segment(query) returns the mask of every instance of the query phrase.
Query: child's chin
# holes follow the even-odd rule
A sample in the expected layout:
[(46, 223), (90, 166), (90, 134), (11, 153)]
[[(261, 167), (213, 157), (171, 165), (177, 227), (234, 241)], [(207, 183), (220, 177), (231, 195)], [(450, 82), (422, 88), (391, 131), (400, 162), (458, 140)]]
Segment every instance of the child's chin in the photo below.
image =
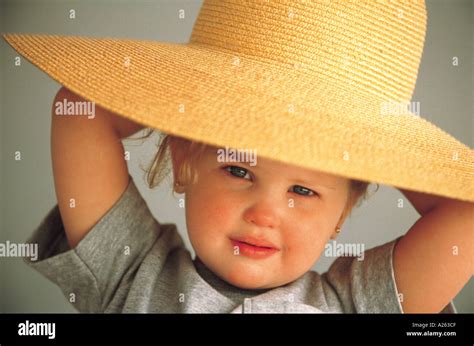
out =
[(227, 270), (226, 281), (235, 286), (244, 289), (261, 289), (272, 288), (271, 279), (268, 272), (261, 268), (253, 268), (247, 264), (241, 264)]

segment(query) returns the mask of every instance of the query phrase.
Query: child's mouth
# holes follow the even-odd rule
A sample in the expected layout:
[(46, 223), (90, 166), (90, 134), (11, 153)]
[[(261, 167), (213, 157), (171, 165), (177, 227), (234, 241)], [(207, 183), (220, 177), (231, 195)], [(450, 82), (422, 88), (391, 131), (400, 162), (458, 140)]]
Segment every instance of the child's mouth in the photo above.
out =
[(271, 247), (258, 246), (254, 245), (241, 241), (230, 239), (233, 247), (234, 255), (238, 256), (241, 255), (255, 259), (263, 259), (268, 257), (279, 251), (279, 249)]

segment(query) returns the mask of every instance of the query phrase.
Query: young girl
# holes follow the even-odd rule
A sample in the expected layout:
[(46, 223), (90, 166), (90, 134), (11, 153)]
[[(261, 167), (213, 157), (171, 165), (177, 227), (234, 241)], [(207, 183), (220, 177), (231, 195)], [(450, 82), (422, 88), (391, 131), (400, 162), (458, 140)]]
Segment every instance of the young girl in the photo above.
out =
[[(34, 35), (5, 35), (9, 44), (63, 85), (53, 102), (52, 149), (54, 179), (58, 203), (29, 240), (39, 244), (38, 261), (28, 263), (60, 286), (69, 301), (82, 312), (339, 312), (455, 312), (451, 301), (472, 276), (473, 236), (472, 150), (425, 120), (410, 114), (385, 114), (386, 104), (403, 104), (412, 97), (427, 25), (424, 2), (336, 1), (273, 1), (205, 0), (188, 45), (146, 41)], [(323, 275), (310, 271), (328, 242), (337, 237), (346, 218), (365, 194), (369, 180), (441, 195), (401, 190), (421, 216), (406, 235), (365, 252), (361, 257), (339, 257)], [(173, 224), (161, 224), (155, 220), (128, 173), (121, 140), (140, 130), (144, 125), (168, 134), (163, 140), (148, 180), (152, 186), (164, 171), (167, 157), (170, 153), (175, 192), (185, 194), (187, 230), (197, 258), (192, 258)], [(98, 105), (90, 116), (60, 116), (53, 105), (81, 105), (90, 100)], [(220, 152), (237, 146), (258, 152), (257, 162), (221, 160)]]
[[(197, 257), (193, 260), (173, 224), (161, 224), (154, 219), (128, 172), (120, 140), (139, 130), (141, 126), (98, 107), (94, 123), (80, 117), (65, 118), (52, 114), (52, 155), (58, 206), (52, 210), (29, 241), (39, 243), (39, 261), (28, 263), (60, 286), (66, 296), (79, 311), (88, 312), (400, 312), (455, 312), (451, 300), (473, 274), (469, 257), (472, 253), (472, 204), (404, 191), (422, 217), (404, 237), (367, 251), (362, 262), (354, 257), (340, 257), (323, 276), (309, 270), (320, 256), (327, 242), (336, 237), (351, 210), (366, 191), (368, 184), (258, 157), (258, 164), (252, 166), (247, 162), (219, 162), (216, 147), (168, 135), (163, 139), (149, 177), (151, 184), (164, 167), (167, 147), (171, 153), (175, 192), (185, 193), (187, 230)], [(62, 87), (54, 101), (82, 102), (80, 97)], [(461, 248), (459, 256), (452, 256), (451, 244), (456, 244)], [(70, 206), (70, 196), (75, 198), (75, 209)]]

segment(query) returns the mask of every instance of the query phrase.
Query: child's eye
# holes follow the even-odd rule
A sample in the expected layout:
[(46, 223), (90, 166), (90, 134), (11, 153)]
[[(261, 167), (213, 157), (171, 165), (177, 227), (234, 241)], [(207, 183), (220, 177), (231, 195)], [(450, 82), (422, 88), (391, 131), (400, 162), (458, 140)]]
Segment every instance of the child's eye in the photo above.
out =
[[(251, 178), (249, 173), (247, 169), (237, 166), (227, 166), (223, 167), (223, 169), (229, 172), (232, 176), (243, 179), (247, 179), (247, 180)], [(311, 196), (315, 195), (317, 196), (318, 194), (312, 190), (309, 189), (302, 186), (296, 185), (292, 187), (291, 191), (303, 196)]]
[(247, 170), (243, 168), (236, 166), (227, 166), (223, 168), (234, 176), (238, 178), (244, 178), (244, 179), (248, 176), (249, 179), (250, 177), (250, 175), (249, 175)]
[(306, 196), (310, 196), (317, 195), (317, 193), (307, 188), (298, 185), (294, 185), (291, 191), (301, 195)]

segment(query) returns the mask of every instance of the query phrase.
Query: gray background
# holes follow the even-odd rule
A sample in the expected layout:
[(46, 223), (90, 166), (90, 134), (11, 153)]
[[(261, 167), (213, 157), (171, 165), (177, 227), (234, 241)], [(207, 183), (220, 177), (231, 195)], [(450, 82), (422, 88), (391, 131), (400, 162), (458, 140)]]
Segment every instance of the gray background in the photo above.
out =
[[(2, 38), (0, 42), (1, 56), (1, 94), (0, 188), (1, 222), (0, 242), (24, 242), (46, 214), (56, 203), (50, 154), (50, 111), (53, 98), (60, 86), (45, 74), (23, 59), (20, 67), (14, 67), (14, 58), (18, 55)], [(1, 1), (1, 32), (33, 33), (147, 39), (185, 43), (189, 38), (202, 1), (24, 1)], [(469, 0), (432, 0), (427, 2), (428, 16), (428, 32), (419, 76), (413, 100), (421, 102), (421, 114), (467, 145), (473, 148), (472, 89), (472, 19), (473, 3)], [(367, 249), (389, 241), (405, 233), (418, 218), (418, 214), (398, 190), (383, 186), (347, 220), (338, 242), (364, 242)], [(59, 288), (28, 267), (19, 258), (0, 258), (0, 312), (74, 312)], [(189, 249), (194, 255), (186, 233), (184, 210), (178, 207), (178, 200), (171, 195), (169, 185), (165, 184), (154, 190), (146, 188), (139, 165), (145, 165), (154, 152), (154, 139), (142, 143), (125, 141), (125, 148), (131, 152), (129, 170), (156, 218), (162, 222), (176, 223)], [(474, 312), (474, 284), (472, 278), (455, 299), (455, 304), (459, 312)], [(313, 269), (323, 273), (334, 259), (323, 256)], [(22, 154), (22, 161), (14, 161), (14, 153), (18, 149)], [(185, 9), (186, 19), (178, 19), (178, 9)], [(69, 9), (76, 9), (76, 19), (69, 19)], [(459, 66), (452, 66), (452, 56), (459, 57)], [(404, 208), (397, 208), (398, 198), (404, 198)]]

